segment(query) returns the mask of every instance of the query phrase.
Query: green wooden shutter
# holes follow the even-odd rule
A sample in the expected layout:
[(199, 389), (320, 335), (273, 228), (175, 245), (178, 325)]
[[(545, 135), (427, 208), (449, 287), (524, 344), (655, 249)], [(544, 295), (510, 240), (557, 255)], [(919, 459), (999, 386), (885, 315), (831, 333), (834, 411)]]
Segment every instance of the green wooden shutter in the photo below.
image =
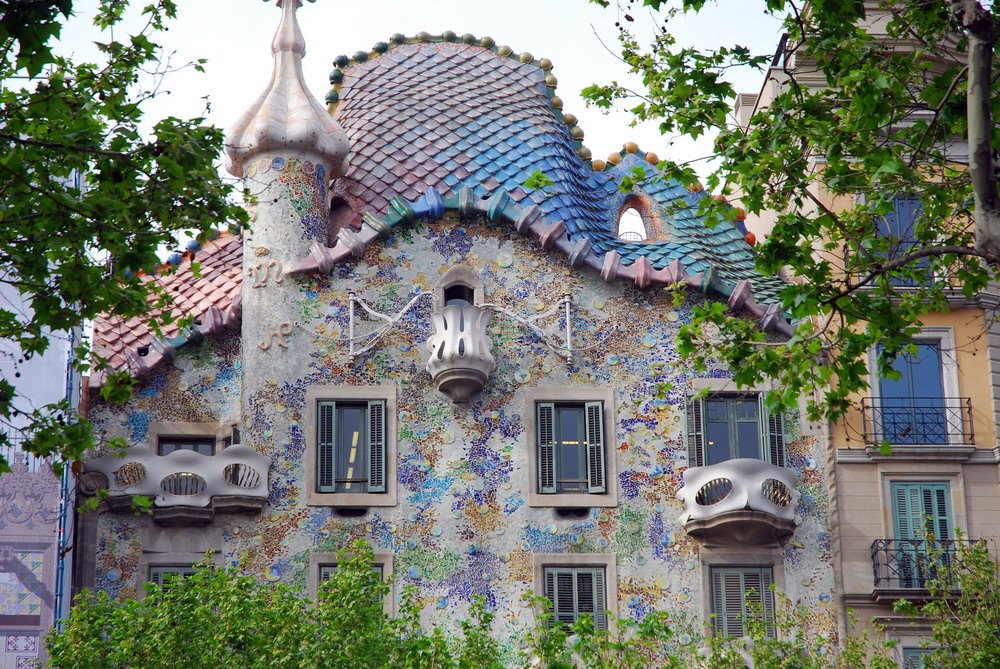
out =
[(937, 540), (951, 539), (952, 535), (952, 526), (949, 500), (950, 492), (948, 483), (938, 482), (931, 483), (917, 482), (904, 483), (899, 482), (891, 484), (894, 508), (894, 519), (896, 538), (902, 540), (919, 540), (925, 537), (928, 528)]
[(538, 448), (538, 484), (540, 493), (556, 493), (555, 474), (555, 448), (554, 417), (555, 407), (553, 403), (537, 403), (536, 408), (537, 438)]
[(335, 431), (336, 403), (332, 401), (319, 401), (317, 407), (317, 492), (336, 492), (335, 468), (336, 454)]
[(386, 404), (384, 400), (368, 401), (368, 417), (369, 421), (368, 438), (369, 455), (368, 460), (368, 492), (375, 493), (386, 492)]
[(577, 582), (575, 570), (571, 568), (546, 568), (545, 573), (545, 581), (546, 595), (553, 604), (553, 623), (568, 626), (576, 620), (580, 612), (578, 600)]
[(688, 463), (688, 467), (699, 467), (704, 465), (704, 429), (703, 418), (704, 408), (703, 401), (688, 397), (686, 403)]
[(605, 454), (604, 409), (602, 402), (589, 402), (585, 404), (586, 424), (586, 434), (588, 453), (587, 463), (588, 479), (588, 493), (605, 493), (607, 489)]
[(161, 588), (168, 587), (171, 581), (180, 578), (185, 578), (194, 574), (197, 570), (193, 567), (161, 566), (163, 567), (149, 567), (149, 581), (158, 584)]
[(762, 394), (760, 398), (760, 414), (762, 418), (764, 439), (764, 459), (774, 465), (781, 467), (786, 467), (786, 455), (783, 412), (772, 413), (768, 411)]
[(603, 568), (594, 568), (594, 614), (595, 626), (600, 629), (606, 629), (608, 624), (607, 617), (607, 612), (608, 606), (607, 601), (605, 572)]
[(745, 622), (751, 615), (756, 616), (763, 615), (767, 637), (773, 638), (775, 634), (774, 613), (774, 598), (772, 589), (773, 577), (771, 568), (713, 568), (711, 572), (712, 607), (715, 618), (715, 629), (718, 634), (731, 637), (743, 637), (747, 632)]

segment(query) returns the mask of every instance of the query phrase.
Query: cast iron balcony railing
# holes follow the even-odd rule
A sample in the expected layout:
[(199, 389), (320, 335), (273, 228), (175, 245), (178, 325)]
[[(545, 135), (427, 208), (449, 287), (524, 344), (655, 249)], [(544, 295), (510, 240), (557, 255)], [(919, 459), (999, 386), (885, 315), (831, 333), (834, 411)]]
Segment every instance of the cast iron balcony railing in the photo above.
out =
[(967, 548), (978, 542), (972, 540), (920, 540), (876, 539), (872, 544), (871, 550), (875, 590), (926, 590), (930, 582), (936, 580), (949, 582), (960, 564), (961, 553)]
[(974, 445), (974, 437), (971, 398), (963, 397), (941, 398), (906, 397), (902, 398), (870, 397), (862, 399), (863, 436), (866, 444), (877, 445), (884, 440), (893, 445), (942, 445), (953, 444)]

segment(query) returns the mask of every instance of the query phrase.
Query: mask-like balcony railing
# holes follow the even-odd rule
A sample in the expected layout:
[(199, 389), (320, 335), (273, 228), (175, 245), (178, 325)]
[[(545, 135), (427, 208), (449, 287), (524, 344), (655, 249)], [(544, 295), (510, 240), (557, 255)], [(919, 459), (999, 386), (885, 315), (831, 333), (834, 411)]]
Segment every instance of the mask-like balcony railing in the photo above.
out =
[(966, 397), (941, 398), (909, 397), (901, 398), (869, 397), (862, 400), (863, 437), (866, 444), (876, 446), (886, 440), (890, 445), (909, 446), (948, 445), (974, 445), (974, 438), (971, 399)]
[(962, 551), (978, 542), (971, 540), (919, 540), (875, 539), (871, 548), (875, 594), (875, 598), (887, 600), (927, 596), (927, 588), (933, 580), (947, 587), (953, 581), (952, 577), (960, 566)]
[(795, 488), (795, 473), (790, 469), (776, 466), (761, 460), (742, 458), (707, 466), (690, 468), (683, 473), (683, 484), (677, 495), (684, 503), (684, 512), (679, 519), (688, 534), (705, 542), (718, 545), (761, 545), (778, 543), (791, 536), (797, 524), (795, 513), (800, 494)]
[(443, 308), (440, 313), (433, 314), (434, 332), (427, 342), (427, 347), (430, 353), (427, 369), (438, 389), (448, 395), (455, 402), (466, 402), (472, 394), (481, 390), (495, 367), (495, 360), (491, 353), (492, 343), (485, 331), (493, 313), (476, 305), (450, 305)]
[(267, 479), (271, 459), (248, 447), (236, 444), (226, 447), (214, 455), (205, 455), (189, 450), (178, 450), (162, 456), (147, 447), (130, 448), (124, 457), (106, 456), (85, 463), (85, 472), (102, 476), (106, 479), (96, 486), (107, 485), (111, 507), (130, 506), (133, 496), (153, 497), (153, 518), (157, 523), (167, 525), (194, 525), (210, 523), (216, 512), (235, 513), (255, 513), (262, 509), (268, 495)]

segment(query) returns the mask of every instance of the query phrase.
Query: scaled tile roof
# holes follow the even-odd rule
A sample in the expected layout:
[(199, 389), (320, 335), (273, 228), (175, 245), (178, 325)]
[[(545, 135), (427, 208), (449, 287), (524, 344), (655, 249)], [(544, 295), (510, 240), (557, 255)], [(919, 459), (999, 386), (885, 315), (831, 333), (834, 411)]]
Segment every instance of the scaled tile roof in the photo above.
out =
[[(143, 281), (157, 281), (173, 298), (173, 314), (178, 317), (192, 314), (204, 322), (195, 324), (195, 328), (207, 332), (211, 327), (217, 329), (227, 312), (233, 314), (233, 306), (240, 294), (242, 274), (242, 237), (225, 233), (217, 239), (208, 242), (198, 251), (182, 260), (175, 272), (144, 276)], [(109, 359), (112, 369), (132, 369), (153, 366), (161, 354), (155, 350), (148, 350), (154, 343), (154, 334), (149, 325), (150, 319), (158, 316), (159, 312), (153, 312), (150, 316), (125, 319), (115, 316), (102, 315), (94, 321), (94, 346), (96, 353)], [(180, 334), (176, 322), (163, 327), (163, 335), (168, 341)], [(204, 318), (213, 308), (220, 313), (216, 323)], [(192, 259), (200, 264), (200, 277), (195, 277), (191, 270)], [(91, 381), (94, 386), (101, 385), (103, 377), (98, 373)], [(146, 355), (140, 355), (140, 350), (147, 351)], [(148, 362), (140, 358), (151, 358)]]
[[(343, 198), (356, 213), (383, 214), (395, 195), (412, 202), (430, 187), (447, 199), (466, 186), (479, 198), (503, 190), (521, 206), (538, 205), (547, 221), (563, 220), (570, 238), (587, 237), (598, 255), (615, 249), (625, 267), (645, 256), (657, 270), (678, 259), (690, 272), (701, 272), (713, 264), (726, 281), (753, 280), (754, 294), (764, 302), (774, 301), (785, 284), (776, 277), (763, 277), (754, 270), (753, 252), (738, 227), (725, 222), (710, 231), (694, 212), (703, 193), (692, 193), (678, 183), (653, 178), (632, 192), (651, 201), (670, 241), (631, 243), (617, 239), (617, 218), (627, 194), (619, 192), (620, 180), (638, 166), (651, 176), (656, 174), (640, 153), (623, 153), (621, 162), (600, 172), (579, 157), (590, 153), (579, 148), (582, 131), (569, 126), (553, 89), (554, 77), (528, 54), (512, 54), (507, 48), (437, 40), (424, 36), (419, 41), (375, 48), (374, 56), (348, 66), (343, 56), (330, 79), (338, 82), (330, 99), (336, 106), (335, 116), (350, 138), (349, 171), (334, 183), (333, 195)], [(555, 182), (551, 187), (526, 192), (524, 182), (538, 170)]]

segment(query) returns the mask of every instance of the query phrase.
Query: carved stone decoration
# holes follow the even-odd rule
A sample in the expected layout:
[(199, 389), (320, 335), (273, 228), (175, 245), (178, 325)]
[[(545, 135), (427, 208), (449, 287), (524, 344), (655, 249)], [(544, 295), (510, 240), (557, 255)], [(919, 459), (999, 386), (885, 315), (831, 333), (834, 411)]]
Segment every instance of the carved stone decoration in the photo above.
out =
[(446, 394), (455, 402), (466, 402), (475, 393), (482, 389), (496, 364), (492, 354), (492, 343), (486, 331), (493, 313), (480, 306), (483, 293), (482, 283), (471, 269), (461, 264), (447, 271), (435, 288), (435, 312), (432, 317), (434, 330), (426, 345), (430, 355), (427, 369), (438, 389)]
[[(123, 459), (113, 455), (88, 461), (85, 466), (87, 471), (104, 475), (109, 485), (109, 498), (130, 498), (136, 495), (153, 497), (155, 508), (176, 507), (207, 507), (213, 504), (213, 498), (227, 496), (250, 497), (265, 501), (268, 493), (266, 482), (271, 459), (246, 446), (232, 445), (213, 455), (205, 455), (189, 450), (180, 450), (161, 456), (148, 447), (130, 448)], [(141, 466), (147, 475), (131, 484), (115, 476), (115, 472), (132, 464)]]
[(688, 468), (683, 475), (683, 484), (676, 496), (684, 502), (684, 510), (679, 520), (688, 534), (708, 544), (721, 545), (773, 545), (791, 537), (797, 524), (795, 513), (800, 495), (795, 488), (796, 473), (792, 470), (755, 459), (742, 458), (702, 467)]

